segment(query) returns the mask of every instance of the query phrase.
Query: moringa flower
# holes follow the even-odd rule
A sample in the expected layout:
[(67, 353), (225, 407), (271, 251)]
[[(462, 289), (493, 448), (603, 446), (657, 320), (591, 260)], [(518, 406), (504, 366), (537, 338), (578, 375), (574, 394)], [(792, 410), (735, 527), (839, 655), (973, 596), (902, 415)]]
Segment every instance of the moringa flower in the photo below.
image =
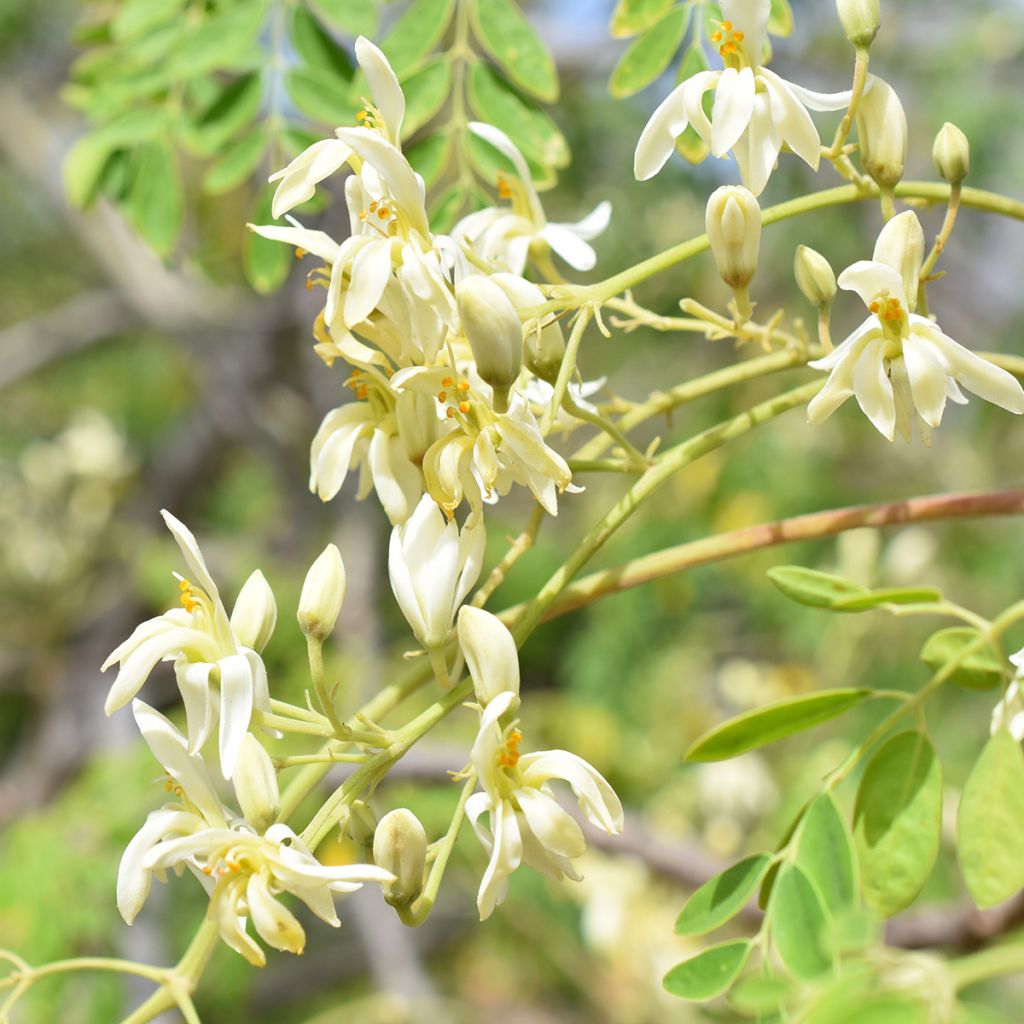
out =
[[(648, 180), (664, 166), (674, 149), (676, 139), (691, 125), (717, 158), (731, 150), (738, 163), (743, 184), (757, 196), (764, 190), (784, 142), (815, 171), (819, 167), (821, 140), (807, 109), (826, 111), (846, 109), (852, 96), (849, 91), (832, 94), (815, 92), (791, 83), (761, 65), (771, 0), (722, 0), (724, 20), (712, 39), (719, 44), (724, 69), (698, 72), (676, 87), (653, 113), (636, 146), (634, 169), (637, 180)], [(713, 89), (715, 96), (710, 120), (703, 109), (703, 96)]]
[(1015, 377), (945, 336), (934, 321), (914, 313), (924, 246), (923, 233), (915, 212), (909, 210), (889, 221), (879, 235), (872, 260), (856, 262), (837, 278), (840, 288), (857, 292), (868, 307), (870, 315), (840, 346), (809, 366), (831, 372), (826, 384), (807, 407), (810, 422), (821, 423), (852, 395), (879, 432), (892, 441), (897, 431), (909, 442), (915, 417), (923, 440), (929, 444), (932, 429), (939, 425), (948, 399), (963, 405), (967, 401), (958, 385), (1016, 414), (1024, 413), (1024, 390)]
[(378, 867), (366, 865), (327, 866), (319, 862), (287, 825), (274, 823), (262, 834), (221, 805), (200, 757), (189, 753), (185, 739), (161, 713), (136, 700), (132, 708), (145, 740), (170, 777), (169, 787), (177, 801), (152, 814), (127, 847), (120, 864), (117, 885), (118, 909), (130, 925), (148, 897), (153, 874), (163, 881), (169, 868), (179, 873), (188, 867), (204, 885), (210, 898), (209, 915), (218, 925), (222, 940), (256, 967), (265, 965), (265, 953), (245, 929), (250, 918), (258, 935), (272, 948), (301, 954), (306, 936), (298, 920), (277, 898), (286, 891), (304, 902), (319, 918), (336, 927), (339, 923), (332, 895), (354, 891), (367, 881), (391, 882), (394, 875)]
[[(585, 816), (593, 825), (611, 834), (618, 834), (624, 825), (620, 800), (605, 779), (587, 761), (567, 751), (556, 750), (519, 754), (521, 735), (515, 720), (507, 721), (519, 706), (519, 698), (511, 690), (493, 696), (481, 713), (480, 729), (470, 756), (483, 790), (468, 799), (465, 812), (490, 857), (478, 894), (477, 903), (481, 919), (487, 918), (507, 894), (509, 876), (522, 863), (552, 878), (580, 880), (572, 861), (583, 854), (587, 845), (580, 826), (551, 794), (551, 782), (564, 781), (571, 787)], [(484, 813), (488, 815), (489, 829), (479, 822)]]
[[(190, 750), (195, 752), (202, 746), (219, 714), (219, 749), (223, 776), (230, 779), (236, 758), (251, 721), (253, 709), (270, 711), (266, 672), (260, 654), (245, 642), (267, 642), (277, 611), (267, 585), (249, 578), (230, 620), (192, 532), (168, 512), (161, 512), (186, 561), (192, 579), (180, 578), (181, 606), (141, 624), (103, 663), (103, 671), (117, 662), (119, 671), (106, 700), (105, 711), (109, 715), (133, 700), (158, 662), (173, 660), (176, 678), (186, 710)], [(254, 621), (255, 604), (265, 621)], [(214, 700), (215, 691), (219, 692), (219, 706)]]

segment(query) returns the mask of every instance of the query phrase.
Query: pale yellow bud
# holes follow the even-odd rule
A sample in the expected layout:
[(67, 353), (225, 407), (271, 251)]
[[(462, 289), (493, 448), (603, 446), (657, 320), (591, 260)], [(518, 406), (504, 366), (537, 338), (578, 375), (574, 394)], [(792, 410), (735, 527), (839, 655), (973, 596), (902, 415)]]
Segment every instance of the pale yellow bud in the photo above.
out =
[(933, 149), (933, 157), (936, 168), (941, 177), (952, 185), (960, 185), (969, 173), (970, 163), (970, 147), (967, 137), (959, 128), (950, 122), (946, 122), (937, 134)]
[[(535, 326), (526, 331), (524, 342), (524, 360), (529, 370), (538, 377), (551, 383), (556, 380), (565, 352), (564, 334), (558, 321), (552, 321), (538, 332)], [(522, 316), (522, 310), (543, 305), (547, 298), (536, 285), (517, 275), (506, 273), (499, 273), (491, 276), (490, 280), (505, 291), (517, 312)]]
[(868, 48), (873, 41), (880, 27), (880, 0), (836, 0), (837, 11), (845, 33), (849, 41), (859, 49)]
[(474, 274), (465, 278), (456, 288), (456, 299), (463, 330), (472, 350), (478, 374), (494, 391), (495, 408), (500, 412), (506, 411), (509, 390), (519, 376), (523, 358), (523, 333), (520, 318), (508, 296), (499, 286), (482, 275)]
[(376, 865), (392, 873), (395, 877), (394, 881), (381, 884), (386, 901), (393, 906), (406, 906), (414, 901), (422, 892), (426, 862), (427, 837), (423, 826), (415, 814), (403, 807), (389, 812), (380, 821), (373, 836), (373, 857)]
[(363, 800), (356, 800), (352, 804), (347, 818), (344, 823), (343, 831), (357, 844), (367, 848), (372, 845), (378, 824), (376, 815), (372, 808)]
[(826, 258), (815, 250), (805, 245), (799, 245), (796, 251), (794, 269), (797, 284), (803, 294), (817, 309), (822, 310), (829, 306), (836, 293), (837, 287), (835, 274)]
[(916, 304), (920, 274), (924, 259), (925, 241), (923, 229), (916, 213), (908, 210), (890, 219), (884, 226), (877, 239), (873, 255), (874, 260), (888, 265), (900, 273), (908, 299), (912, 307)]
[(897, 93), (882, 79), (872, 76), (860, 104), (857, 115), (857, 126), (862, 165), (871, 178), (883, 189), (893, 187), (902, 179), (906, 161), (908, 141), (907, 119)]
[(233, 632), (241, 644), (258, 652), (262, 651), (273, 632), (277, 619), (277, 609), (273, 593), (261, 571), (258, 570), (251, 574), (239, 592), (230, 620)]
[(245, 733), (233, 774), (233, 785), (243, 817), (257, 831), (262, 833), (274, 822), (280, 809), (280, 797), (277, 777), (271, 758), (258, 740), (250, 733)]
[(518, 656), (515, 641), (506, 626), (493, 613), (465, 604), (459, 611), (457, 627), (458, 640), (469, 670), (478, 702), (484, 706), (500, 693), (510, 691), (518, 695), (520, 683)]
[(706, 213), (706, 227), (712, 250), (719, 272), (725, 283), (734, 288), (745, 288), (757, 272), (762, 220), (760, 207), (752, 193), (743, 186), (722, 186), (709, 197)]
[(302, 631), (309, 637), (321, 641), (333, 631), (343, 604), (346, 587), (346, 573), (340, 552), (334, 544), (329, 544), (312, 565), (306, 576), (300, 596), (297, 618)]

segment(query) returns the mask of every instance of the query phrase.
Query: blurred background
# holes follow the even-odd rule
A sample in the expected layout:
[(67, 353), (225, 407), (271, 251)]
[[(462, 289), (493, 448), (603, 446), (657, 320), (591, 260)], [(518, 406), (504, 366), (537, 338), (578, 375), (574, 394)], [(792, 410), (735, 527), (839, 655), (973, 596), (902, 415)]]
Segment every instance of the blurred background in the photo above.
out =
[[(198, 187), (199, 161), (183, 159), (183, 233), (162, 259), (104, 198), (84, 212), (67, 202), (60, 167), (86, 126), (67, 81), (84, 48), (74, 34), (108, 4), (69, 0), (2, 0), (0, 25), (0, 941), (33, 963), (80, 954), (174, 962), (206, 909), (202, 890), (187, 878), (156, 886), (141, 918), (128, 930), (113, 905), (120, 852), (163, 793), (127, 710), (105, 719), (102, 660), (138, 622), (174, 604), (178, 556), (157, 515), (165, 507), (192, 526), (228, 598), (257, 566), (277, 593), (280, 625), (265, 654), (274, 693), (300, 701), (306, 673), (303, 639), (292, 617), (305, 569), (330, 539), (343, 550), (350, 591), (329, 655), (349, 707), (361, 703), (398, 669), (409, 638), (386, 583), (387, 521), (373, 501), (356, 505), (351, 486), (326, 506), (307, 491), (307, 446), (323, 414), (340, 402), (342, 377), (312, 355), (310, 325), (319, 307), (297, 271), (273, 294), (256, 294), (244, 277), (245, 226), (260, 190), (248, 180), (215, 194)], [(273, 955), (262, 973), (221, 947), (196, 999), (204, 1019), (313, 1024), (420, 1021), (639, 1024), (735, 1019), (726, 1008), (702, 1012), (662, 993), (663, 972), (699, 947), (671, 930), (686, 893), (728, 861), (775, 844), (820, 777), (864, 734), (871, 712), (720, 766), (685, 766), (680, 754), (696, 736), (726, 717), (767, 701), (829, 685), (918, 686), (927, 675), (916, 654), (935, 624), (876, 616), (828, 616), (787, 603), (763, 576), (772, 565), (797, 562), (872, 583), (934, 585), (988, 616), (1024, 595), (1024, 551), (1019, 520), (877, 530), (758, 554), (621, 595), (539, 629), (523, 651), (525, 733), (531, 746), (574, 749), (610, 778), (630, 812), (626, 834), (587, 853), (582, 884), (557, 887), (523, 869), (514, 876), (509, 901), (482, 927), (473, 903), (485, 856), (471, 834), (463, 833), (433, 917), (418, 931), (405, 930), (373, 891), (346, 900), (340, 932), (311, 925), (304, 958)], [(595, 568), (708, 534), (833, 506), (1019, 483), (1024, 431), (1010, 416), (978, 400), (949, 410), (931, 448), (887, 444), (851, 404), (814, 430), (798, 411), (680, 473), (602, 552)], [(605, 197), (615, 205), (611, 229), (597, 242), (601, 277), (702, 230), (706, 194), (733, 175), (731, 164), (711, 160), (694, 169), (677, 158), (651, 183), (632, 180), (632, 149), (648, 114), (673, 85), (673, 71), (625, 102), (609, 97), (608, 76), (627, 43), (609, 37), (610, 2), (554, 0), (526, 6), (561, 68), (562, 98), (550, 109), (574, 155), (545, 201), (552, 220), (576, 220)], [(972, 184), (1021, 196), (1024, 159), (1024, 2), (887, 2), (871, 65), (897, 88), (911, 119), (909, 178), (932, 178), (931, 141), (944, 120), (955, 121), (972, 141)], [(1024, 353), (1024, 230), (969, 209), (963, 213), (931, 303), (946, 332), (974, 349)], [(607, 376), (615, 392), (633, 398), (734, 361), (732, 345), (644, 331), (588, 336), (580, 362), (586, 379)], [(881, 215), (866, 204), (771, 227), (752, 294), (763, 316), (780, 307), (810, 320), (791, 281), (792, 252), (799, 241), (823, 251), (837, 269), (869, 254)], [(458, 794), (445, 773), (463, 765), (474, 722), (458, 714), (403, 760), (374, 798), (379, 809), (410, 805), (435, 837), (445, 829)], [(491, 603), (496, 609), (531, 596), (623, 486), (621, 479), (587, 478), (586, 504), (570, 495)], [(775, 43), (777, 71), (815, 89), (845, 88), (852, 60), (829, 3), (795, 0), (796, 33)], [(39, 986), (21, 1007), (19, 1021), (103, 1024), (119, 1019), (146, 991), (118, 977), (75, 975)], [(987, 731), (992, 695), (952, 691), (928, 707), (945, 766), (951, 807)], [(948, 850), (916, 910), (895, 926), (900, 942), (970, 946), (966, 894)], [(777, 377), (685, 407), (640, 437), (683, 438), (785, 387)], [(686, 294), (722, 309), (727, 294), (705, 257), (638, 288), (637, 299), (667, 315)], [(787, 157), (771, 182), (764, 204), (838, 182)], [(488, 517), (492, 556), (523, 527), (529, 507), (508, 499)], [(1020, 980), (977, 991), (976, 1001), (1019, 1021)], [(146, 700), (166, 710), (177, 698), (169, 669), (147, 683)], [(836, 338), (863, 316), (856, 298), (837, 305)], [(342, 202), (305, 219), (341, 233)], [(942, 211), (924, 211), (926, 233), (937, 231)], [(402, 7), (384, 4), (382, 25)]]

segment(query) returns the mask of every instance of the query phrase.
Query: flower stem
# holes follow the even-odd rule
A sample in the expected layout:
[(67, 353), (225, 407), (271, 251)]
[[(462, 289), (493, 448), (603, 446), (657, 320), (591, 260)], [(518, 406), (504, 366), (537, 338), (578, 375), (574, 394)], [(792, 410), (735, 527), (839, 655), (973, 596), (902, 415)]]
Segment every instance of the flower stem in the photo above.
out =
[(948, 967), (958, 991), (983, 981), (1000, 976), (1024, 972), (1024, 945), (1018, 942), (1000, 945), (951, 962)]
[(335, 735), (341, 735), (343, 731), (343, 726), (337, 714), (332, 696), (328, 690), (325, 677), (322, 649), (322, 640), (312, 635), (307, 635), (307, 646), (310, 670), (314, 687), (323, 710)]

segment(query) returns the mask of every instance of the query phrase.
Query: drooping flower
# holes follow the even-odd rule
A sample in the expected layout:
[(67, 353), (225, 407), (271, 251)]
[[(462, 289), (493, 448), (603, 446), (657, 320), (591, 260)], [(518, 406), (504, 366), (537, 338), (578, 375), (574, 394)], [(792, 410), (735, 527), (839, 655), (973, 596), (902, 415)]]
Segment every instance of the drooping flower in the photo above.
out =
[[(551, 782), (562, 781), (570, 785), (585, 816), (593, 825), (613, 835), (623, 830), (623, 813), (619, 799), (605, 779), (585, 760), (563, 749), (520, 754), (521, 735), (515, 720), (508, 721), (519, 705), (519, 698), (511, 690), (493, 696), (481, 713), (480, 729), (470, 757), (483, 789), (468, 799), (465, 812), (490, 857), (476, 900), (481, 918), (486, 919), (506, 896), (510, 874), (523, 864), (555, 879), (581, 880), (572, 863), (586, 850), (586, 840), (579, 825), (551, 794)], [(489, 828), (479, 820), (487, 814)]]
[[(761, 64), (770, 10), (770, 0), (722, 0), (723, 21), (712, 39), (719, 44), (724, 69), (698, 72), (676, 87), (652, 114), (636, 146), (634, 169), (637, 180), (648, 180), (664, 166), (674, 149), (676, 139), (691, 125), (717, 158), (731, 151), (737, 160), (743, 184), (757, 196), (764, 190), (784, 143), (813, 169), (819, 168), (821, 145), (820, 136), (807, 110), (828, 111), (846, 109), (852, 94), (848, 91), (832, 94), (817, 93), (787, 81)], [(714, 89), (715, 97), (710, 120), (703, 109), (703, 96)]]
[(889, 221), (880, 233), (872, 260), (856, 262), (838, 277), (839, 287), (858, 293), (871, 314), (840, 346), (809, 366), (831, 372), (827, 382), (808, 407), (808, 419), (820, 424), (851, 396), (855, 396), (861, 408), (882, 435), (893, 441), (896, 431), (909, 442), (915, 418), (923, 440), (929, 444), (932, 429), (939, 425), (948, 399), (963, 405), (967, 401), (959, 386), (1016, 414), (1024, 413), (1024, 390), (1015, 377), (946, 336), (934, 321), (915, 313), (924, 246), (923, 233), (915, 212), (907, 211)]
[(515, 170), (515, 179), (503, 174), (499, 180), (499, 195), (510, 201), (510, 207), (489, 207), (467, 215), (452, 229), (452, 237), (459, 242), (468, 241), (477, 257), (494, 265), (496, 269), (522, 275), (533, 246), (545, 253), (550, 249), (576, 270), (587, 271), (594, 267), (597, 258), (589, 242), (600, 235), (608, 225), (611, 214), (611, 203), (603, 201), (578, 223), (557, 223), (548, 221), (532, 180), (528, 165), (519, 150), (505, 133), (495, 127), (479, 122), (470, 122), (470, 129), (510, 160)]
[[(106, 700), (105, 711), (109, 715), (133, 700), (158, 662), (172, 661), (188, 719), (189, 750), (196, 751), (202, 746), (219, 716), (219, 751), (223, 777), (230, 778), (240, 746), (250, 724), (253, 710), (270, 711), (266, 672), (259, 652), (246, 643), (265, 643), (277, 617), (270, 588), (250, 578), (230, 619), (192, 533), (171, 514), (162, 510), (162, 517), (180, 548), (191, 578), (180, 578), (181, 606), (143, 623), (103, 662), (103, 671), (117, 662), (120, 669)], [(254, 621), (254, 602), (258, 606), (261, 622)]]
[(246, 930), (250, 918), (259, 937), (275, 949), (301, 954), (306, 938), (300, 922), (277, 898), (288, 892), (306, 904), (319, 918), (336, 927), (339, 923), (332, 895), (354, 891), (365, 882), (393, 882), (393, 874), (373, 865), (326, 866), (318, 861), (288, 825), (272, 824), (262, 834), (221, 804), (200, 756), (190, 754), (184, 737), (158, 712), (136, 699), (132, 709), (147, 744), (168, 773), (175, 801), (152, 813), (125, 850), (118, 872), (117, 903), (122, 916), (130, 925), (148, 897), (153, 874), (163, 881), (169, 868), (179, 873), (187, 867), (204, 885), (210, 898), (208, 916), (217, 923), (223, 941), (257, 967), (265, 964), (265, 953)]

